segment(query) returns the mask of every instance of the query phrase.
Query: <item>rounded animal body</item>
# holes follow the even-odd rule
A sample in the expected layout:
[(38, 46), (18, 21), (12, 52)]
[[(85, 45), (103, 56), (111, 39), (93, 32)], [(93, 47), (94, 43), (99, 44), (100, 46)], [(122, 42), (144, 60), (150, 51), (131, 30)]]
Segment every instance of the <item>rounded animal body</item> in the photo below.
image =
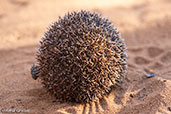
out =
[(51, 93), (60, 101), (66, 101), (83, 103), (97, 100), (101, 98), (110, 92), (112, 86), (114, 86), (120, 82), (125, 75), (127, 67), (127, 59), (126, 46), (123, 39), (120, 34), (117, 30), (111, 23), (108, 19), (102, 18), (100, 14), (82, 10), (78, 12), (73, 12), (66, 14), (63, 18), (59, 18), (57, 22), (53, 23), (49, 28), (47, 32), (45, 32), (44, 36), (40, 42), (40, 46), (37, 53), (36, 60), (37, 58), (37, 63), (34, 67), (34, 73), (36, 68), (36, 77), (40, 78), (45, 88)]

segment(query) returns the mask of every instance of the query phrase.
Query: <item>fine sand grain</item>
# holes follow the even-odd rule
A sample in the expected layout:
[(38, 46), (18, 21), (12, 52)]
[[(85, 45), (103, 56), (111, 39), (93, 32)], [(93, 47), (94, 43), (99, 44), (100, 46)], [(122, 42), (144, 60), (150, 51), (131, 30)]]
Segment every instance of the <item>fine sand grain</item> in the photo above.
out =
[[(94, 1), (68, 0), (0, 0), (0, 114), (3, 113), (4, 109), (21, 110), (27, 110), (26, 114), (103, 114), (171, 114), (168, 107), (171, 107), (171, 0), (120, 0), (119, 2), (112, 0), (94, 0)], [(58, 19), (58, 16), (63, 16), (67, 11), (85, 9), (101, 13), (103, 17), (108, 17), (119, 30), (124, 38), (125, 38), (128, 49), (128, 73), (120, 87), (114, 88), (110, 94), (102, 99), (100, 101), (86, 104), (64, 103), (55, 102), (55, 99), (46, 92), (40, 83), (40, 80), (33, 80), (30, 73), (30, 69), (35, 60), (36, 49), (38, 48), (40, 39), (44, 31), (46, 31), (49, 24)], [(156, 74), (156, 76), (151, 78), (146, 78), (145, 74), (152, 73)]]

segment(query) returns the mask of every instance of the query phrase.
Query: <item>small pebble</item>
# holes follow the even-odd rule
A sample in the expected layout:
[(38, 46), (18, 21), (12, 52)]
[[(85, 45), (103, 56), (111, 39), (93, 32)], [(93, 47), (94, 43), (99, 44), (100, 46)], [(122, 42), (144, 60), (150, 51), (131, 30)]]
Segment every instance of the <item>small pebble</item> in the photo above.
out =
[(16, 99), (16, 101), (21, 101), (21, 99)]
[(129, 96), (133, 98), (134, 97), (133, 94), (129, 94), (131, 95)]
[(149, 78), (156, 76), (156, 74), (152, 73), (148, 73), (147, 72), (146, 77)]
[(166, 82), (168, 80), (163, 80), (163, 82)]
[(168, 107), (168, 110), (171, 111), (171, 107)]
[(58, 101), (54, 100), (52, 102), (54, 103)]
[(145, 95), (143, 93), (141, 96), (140, 94), (140, 98), (144, 98)]
[(10, 108), (15, 108), (15, 106), (11, 106)]

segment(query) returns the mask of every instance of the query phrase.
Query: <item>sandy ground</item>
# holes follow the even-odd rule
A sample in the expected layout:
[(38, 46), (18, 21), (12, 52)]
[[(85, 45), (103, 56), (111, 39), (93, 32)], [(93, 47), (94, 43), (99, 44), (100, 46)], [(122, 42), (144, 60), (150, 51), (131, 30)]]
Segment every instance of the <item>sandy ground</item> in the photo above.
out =
[[(168, 107), (171, 107), (171, 0), (122, 0), (118, 1), (110, 0), (88, 0), (86, 1), (76, 0), (5, 0), (0, 0), (0, 111), (3, 114), (4, 109), (21, 110), (29, 111), (25, 114), (96, 114), (171, 114)], [(128, 61), (129, 66), (127, 75), (120, 87), (114, 88), (110, 94), (99, 101), (87, 104), (64, 103), (54, 102), (55, 99), (48, 94), (43, 88), (39, 81), (36, 81), (31, 78), (30, 69), (35, 60), (35, 54), (44, 31), (46, 31), (49, 24), (58, 19), (58, 16), (63, 16), (67, 11), (85, 9), (101, 13), (103, 17), (109, 18), (115, 26), (119, 29), (126, 41), (129, 56)], [(150, 78), (146, 78), (145, 74), (150, 72), (155, 73), (157, 76)]]

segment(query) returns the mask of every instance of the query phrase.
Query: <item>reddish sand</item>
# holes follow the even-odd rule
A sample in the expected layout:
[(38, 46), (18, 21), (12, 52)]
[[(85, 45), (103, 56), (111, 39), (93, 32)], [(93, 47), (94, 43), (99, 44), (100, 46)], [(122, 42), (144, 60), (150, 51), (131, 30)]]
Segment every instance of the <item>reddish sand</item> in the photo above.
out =
[[(118, 1), (110, 0), (91, 0), (93, 1), (69, 0), (0, 0), (0, 77), (0, 111), (10, 110), (25, 110), (25, 113), (34, 114), (116, 114), (171, 114), (168, 107), (171, 107), (171, 0), (122, 0)], [(59, 16), (63, 16), (67, 11), (85, 9), (101, 13), (103, 17), (109, 18), (115, 26), (119, 29), (126, 41), (128, 49), (128, 65), (129, 63), (128, 73), (120, 87), (114, 88), (110, 94), (100, 101), (87, 104), (64, 103), (54, 102), (55, 99), (46, 92), (38, 80), (33, 80), (30, 73), (30, 68), (35, 61), (35, 54), (44, 31), (46, 31), (49, 24), (57, 20)], [(150, 72), (155, 73), (157, 76), (150, 78), (146, 78), (145, 74)]]

